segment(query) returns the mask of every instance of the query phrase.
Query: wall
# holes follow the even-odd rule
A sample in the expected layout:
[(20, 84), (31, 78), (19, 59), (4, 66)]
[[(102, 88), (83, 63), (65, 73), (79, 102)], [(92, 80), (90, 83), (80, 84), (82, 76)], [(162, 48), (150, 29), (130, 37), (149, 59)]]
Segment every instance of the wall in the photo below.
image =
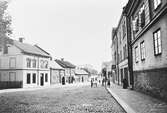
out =
[(167, 75), (166, 77), (167, 72), (167, 68), (163, 68), (159, 69), (150, 70), (140, 71), (135, 71), (134, 74), (134, 79), (135, 83), (134, 85), (136, 90), (141, 91), (145, 93), (153, 96), (157, 98), (163, 99), (163, 100), (167, 101)]

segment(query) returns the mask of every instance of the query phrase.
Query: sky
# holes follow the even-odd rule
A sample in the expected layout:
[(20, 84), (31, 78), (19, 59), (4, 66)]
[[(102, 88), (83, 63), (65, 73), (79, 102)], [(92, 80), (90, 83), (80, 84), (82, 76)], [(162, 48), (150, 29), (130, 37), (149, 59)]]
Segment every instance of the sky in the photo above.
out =
[(12, 17), (12, 25), (13, 33), (12, 38), (16, 40), (20, 37), (25, 37), (24, 43), (37, 44), (42, 48), (51, 54), (53, 58), (57, 59), (63, 58), (68, 61), (76, 65), (80, 65), (89, 64), (94, 65), (92, 66), (100, 72), (101, 68), (102, 62), (107, 61), (111, 61), (111, 33), (113, 27), (117, 26), (118, 22), (120, 18), (123, 6), (125, 6), (128, 0), (11, 0), (8, 8), (8, 12)]

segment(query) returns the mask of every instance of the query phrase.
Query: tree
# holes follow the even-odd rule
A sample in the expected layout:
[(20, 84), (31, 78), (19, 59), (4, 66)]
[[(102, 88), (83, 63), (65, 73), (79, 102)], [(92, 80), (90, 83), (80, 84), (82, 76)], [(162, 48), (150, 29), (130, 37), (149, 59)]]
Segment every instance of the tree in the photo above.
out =
[(8, 2), (6, 1), (0, 1), (0, 48), (1, 46), (4, 50), (5, 53), (7, 50), (7, 44), (12, 43), (12, 41), (13, 40), (9, 39), (9, 37), (12, 33), (12, 30), (10, 26), (11, 26), (11, 21), (12, 23), (11, 18), (11, 16), (6, 13), (6, 10), (8, 6)]

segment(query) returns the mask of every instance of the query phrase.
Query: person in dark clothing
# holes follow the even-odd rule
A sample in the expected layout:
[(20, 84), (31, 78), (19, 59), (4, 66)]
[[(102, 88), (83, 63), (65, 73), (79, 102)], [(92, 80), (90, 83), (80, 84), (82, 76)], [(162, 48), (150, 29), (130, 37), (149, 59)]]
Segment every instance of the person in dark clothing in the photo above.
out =
[(126, 78), (124, 78), (122, 82), (123, 84), (123, 89), (126, 89), (128, 86), (128, 82)]
[(110, 87), (110, 80), (108, 80), (108, 84), (107, 82), (108, 87)]
[(93, 86), (93, 80), (91, 80), (91, 89)]

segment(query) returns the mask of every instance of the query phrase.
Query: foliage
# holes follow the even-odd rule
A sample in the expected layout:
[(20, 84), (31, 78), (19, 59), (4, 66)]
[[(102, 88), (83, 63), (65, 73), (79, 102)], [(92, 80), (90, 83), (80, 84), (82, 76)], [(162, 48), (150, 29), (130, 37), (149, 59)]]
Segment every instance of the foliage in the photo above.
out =
[(5, 36), (8, 37), (11, 33), (12, 35), (12, 29), (10, 28), (11, 22), (11, 16), (9, 15), (5, 12), (8, 6), (8, 2), (6, 1), (0, 1), (0, 34), (1, 36)]

